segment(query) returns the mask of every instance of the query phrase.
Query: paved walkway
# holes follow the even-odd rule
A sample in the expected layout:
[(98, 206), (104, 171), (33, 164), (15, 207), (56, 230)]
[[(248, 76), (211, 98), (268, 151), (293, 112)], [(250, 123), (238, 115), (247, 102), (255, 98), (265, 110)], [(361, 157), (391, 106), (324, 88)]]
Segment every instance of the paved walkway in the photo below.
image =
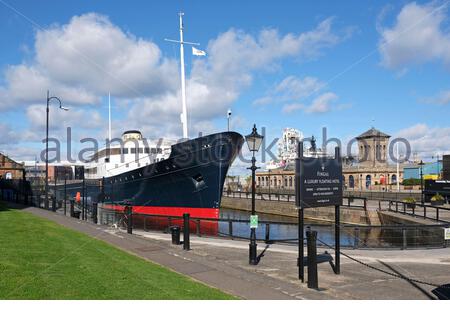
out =
[[(327, 263), (319, 264), (319, 290), (309, 289), (297, 279), (296, 247), (284, 245), (272, 245), (267, 247), (263, 242), (258, 244), (259, 254), (265, 249), (258, 266), (248, 266), (248, 242), (222, 239), (191, 236), (191, 251), (183, 251), (181, 246), (171, 246), (169, 235), (158, 232), (145, 232), (135, 230), (133, 235), (105, 226), (99, 226), (34, 207), (26, 207), (25, 210), (96, 238), (100, 239), (131, 253), (159, 264), (229, 293), (245, 299), (434, 299), (436, 296), (430, 292), (436, 287), (414, 283), (373, 270), (367, 267), (341, 256), (341, 275), (335, 275)], [(364, 262), (393, 273), (438, 284), (450, 283), (450, 248), (428, 250), (343, 250), (343, 252)]]

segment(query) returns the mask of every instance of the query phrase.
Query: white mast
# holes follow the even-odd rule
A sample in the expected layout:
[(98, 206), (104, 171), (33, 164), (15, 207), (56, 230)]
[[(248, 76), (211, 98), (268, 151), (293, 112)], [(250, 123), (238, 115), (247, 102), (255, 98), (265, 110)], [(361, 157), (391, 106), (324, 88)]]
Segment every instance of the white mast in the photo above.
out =
[(180, 116), (181, 121), (183, 126), (183, 138), (188, 139), (188, 134), (187, 113), (186, 92), (185, 81), (185, 77), (184, 54), (184, 44), (195, 45), (199, 45), (199, 43), (185, 42), (183, 36), (183, 17), (184, 13), (180, 11), (179, 15), (180, 33), (180, 40), (165, 39), (166, 41), (175, 42), (180, 44), (180, 58), (181, 80), (181, 84), (182, 106), (182, 112)]
[(111, 124), (111, 99), (110, 94), (109, 92), (108, 98), (109, 114), (109, 141), (110, 143), (112, 139)]
[(182, 18), (184, 14), (184, 13), (180, 12), (179, 14), (180, 32), (180, 57), (181, 79), (181, 84), (182, 104), (182, 108), (181, 121), (183, 125), (183, 138), (188, 138), (187, 115), (186, 95), (185, 80), (185, 76), (184, 55), (183, 32), (183, 22)]

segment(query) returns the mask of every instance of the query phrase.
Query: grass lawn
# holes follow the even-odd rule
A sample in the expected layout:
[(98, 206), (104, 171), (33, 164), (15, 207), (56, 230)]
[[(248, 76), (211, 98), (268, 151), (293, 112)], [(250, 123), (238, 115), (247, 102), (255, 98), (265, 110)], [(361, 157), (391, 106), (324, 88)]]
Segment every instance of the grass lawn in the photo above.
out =
[(194, 281), (186, 277), (122, 251), (106, 243), (20, 210), (9, 209), (0, 203), (0, 299), (232, 299), (235, 298), (218, 290)]

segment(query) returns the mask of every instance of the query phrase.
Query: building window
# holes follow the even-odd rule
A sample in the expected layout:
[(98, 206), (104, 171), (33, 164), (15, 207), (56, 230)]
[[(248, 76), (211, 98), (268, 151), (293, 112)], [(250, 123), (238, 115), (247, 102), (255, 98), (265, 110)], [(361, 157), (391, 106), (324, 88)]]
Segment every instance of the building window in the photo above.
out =
[(367, 175), (366, 178), (366, 189), (369, 189), (371, 185), (372, 181), (370, 180), (372, 180), (371, 175)]
[(349, 178), (349, 188), (354, 188), (354, 179), (353, 175), (350, 175)]
[(292, 177), (289, 177), (289, 186), (292, 187)]
[(392, 184), (393, 182), (394, 184), (397, 183), (397, 178), (396, 174), (393, 174), (391, 177)]
[(122, 150), (122, 154), (128, 154), (128, 148), (123, 148)]

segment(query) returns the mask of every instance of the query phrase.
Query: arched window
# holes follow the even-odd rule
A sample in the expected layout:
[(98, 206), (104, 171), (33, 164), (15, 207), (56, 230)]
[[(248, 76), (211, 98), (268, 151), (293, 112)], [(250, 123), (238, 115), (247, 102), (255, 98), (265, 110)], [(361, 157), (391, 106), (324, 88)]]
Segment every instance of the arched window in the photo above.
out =
[(260, 177), (258, 177), (258, 186), (259, 186), (261, 182)]
[(289, 177), (289, 186), (292, 187), (292, 177)]
[(349, 188), (354, 188), (354, 179), (353, 175), (350, 175), (349, 178)]
[(366, 189), (369, 189), (371, 185), (371, 175), (367, 175), (366, 178)]
[(397, 184), (397, 178), (396, 174), (393, 174), (391, 177), (391, 182), (395, 184), (396, 182)]

